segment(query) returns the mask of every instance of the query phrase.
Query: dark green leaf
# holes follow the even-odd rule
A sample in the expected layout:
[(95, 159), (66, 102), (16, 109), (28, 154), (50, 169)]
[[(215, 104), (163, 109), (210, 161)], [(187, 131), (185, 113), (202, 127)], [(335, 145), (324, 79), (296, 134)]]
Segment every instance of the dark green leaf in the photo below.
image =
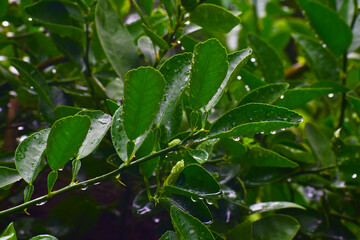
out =
[(247, 104), (234, 109), (225, 114), (216, 121), (209, 130), (208, 136), (211, 138), (249, 136), (257, 133), (264, 132), (268, 133), (280, 129), (298, 125), (302, 121), (302, 117), (298, 114), (285, 108), (278, 107), (265, 104), (255, 104)]
[(109, 99), (106, 99), (106, 102), (112, 116), (113, 115), (114, 115), (117, 109), (120, 107), (116, 102)]
[(197, 219), (181, 210), (175, 207), (171, 207), (170, 213), (173, 225), (177, 234), (183, 239), (211, 240), (211, 239), (215, 240), (209, 229), (202, 223)]
[(319, 80), (333, 81), (337, 82), (340, 78), (340, 70), (337, 64), (335, 57), (329, 52), (327, 48), (325, 48), (318, 42), (310, 38), (304, 36), (298, 35), (293, 35), (294, 38), (299, 45), (300, 45), (304, 52), (311, 68), (315, 73)]
[(50, 235), (44, 234), (45, 235), (40, 235), (33, 237), (30, 239), (28, 240), (59, 240), (55, 237)]
[(89, 130), (90, 124), (90, 119), (86, 116), (71, 116), (69, 117), (63, 118), (55, 122), (51, 129), (48, 137), (47, 146), (47, 159), (50, 167), (55, 171), (62, 169), (67, 162), (72, 158), (76, 156)]
[(349, 92), (346, 96), (347, 96), (347, 98), (351, 103), (354, 107), (358, 114), (359, 116), (360, 114), (360, 100), (353, 92)]
[(96, 24), (97, 30), (101, 44), (108, 58), (114, 69), (120, 78), (123, 78), (126, 72), (138, 65), (138, 57), (137, 48), (134, 43), (132, 37), (122, 22), (118, 17), (108, 0), (99, 0), (96, 11)]
[(49, 89), (45, 79), (44, 78), (38, 70), (32, 65), (26, 62), (21, 61), (17, 59), (11, 59), (10, 62), (20, 73), (23, 76), (30, 86), (30, 88), (32, 88), (38, 93), (40, 97), (48, 103), (51, 107), (53, 106), (51, 101), (48, 95), (49, 93)]
[(0, 18), (2, 18), (5, 14), (7, 10), (9, 1), (7, 0), (0, 0)]
[(172, 231), (168, 231), (166, 232), (161, 236), (160, 240), (177, 240), (177, 237), (175, 232)]
[(58, 171), (53, 171), (48, 174), (47, 183), (48, 194), (51, 194), (53, 188), (55, 184), (57, 179), (58, 179)]
[(16, 182), (22, 179), (22, 178), (15, 169), (10, 168), (2, 166), (0, 166), (0, 188), (1, 188)]
[(157, 115), (154, 123), (158, 126), (161, 124), (166, 124), (170, 119), (174, 111), (178, 101), (186, 87), (189, 81), (190, 67), (192, 56), (193, 55), (189, 53), (185, 53), (176, 55), (169, 59), (161, 66), (160, 71), (163, 75), (166, 81), (165, 92), (162, 101), (160, 105), (160, 109)]
[(272, 84), (269, 84), (255, 89), (247, 93), (240, 101), (238, 105), (243, 105), (249, 103), (255, 102), (260, 103), (266, 103), (271, 104), (283, 94), (289, 86), (289, 84), (285, 83), (276, 83)]
[(191, 12), (190, 17), (190, 21), (195, 24), (198, 25), (207, 30), (222, 33), (227, 33), (240, 23), (240, 19), (224, 8), (213, 4), (207, 4), (205, 3), (198, 6)]
[(44, 165), (42, 161), (44, 153), (46, 149), (47, 141), (50, 130), (50, 128), (35, 133), (31, 135), (22, 141), (17, 148), (15, 154), (15, 161), (16, 167), (19, 173), (22, 177), (27, 183), (32, 183), (42, 169)]
[(206, 111), (208, 111), (214, 107), (220, 100), (222, 96), (227, 89), (229, 83), (233, 80), (237, 78), (242, 68), (247, 62), (251, 55), (252, 51), (251, 49), (244, 49), (244, 50), (233, 53), (228, 55), (229, 68), (226, 76), (220, 87), (218, 89), (216, 93), (210, 101), (205, 107)]
[(227, 233), (226, 236), (226, 240), (238, 240), (241, 235), (241, 237), (242, 240), (251, 240), (252, 238), (252, 225), (251, 221), (248, 220), (238, 225)]
[(83, 109), (75, 107), (70, 106), (62, 105), (61, 105), (56, 107), (55, 106), (54, 113), (57, 120), (68, 116), (72, 116), (76, 114)]
[(205, 42), (197, 44), (194, 51), (191, 67), (190, 76), (190, 87), (189, 91), (190, 99), (190, 104), (193, 110), (198, 110), (206, 105), (212, 98), (216, 93), (221, 84), (225, 78), (228, 70), (228, 64), (226, 50), (220, 43), (217, 39), (211, 39)]
[(77, 115), (85, 116), (90, 117), (89, 118), (91, 122), (90, 127), (85, 139), (82, 144), (77, 154), (77, 159), (81, 159), (87, 156), (98, 146), (110, 127), (112, 120), (111, 116), (102, 112), (103, 111), (97, 110), (84, 110), (80, 112)]
[[(140, 147), (136, 152), (136, 157), (139, 158), (145, 157), (152, 153), (155, 144), (154, 140), (155, 140), (153, 131), (150, 131), (146, 138)], [(159, 163), (160, 157), (157, 157), (144, 162), (139, 165), (139, 169), (141, 174), (146, 178), (150, 178), (157, 167)]]
[(208, 159), (209, 158), (209, 154), (204, 150), (200, 149), (196, 150), (189, 151), (190, 154), (194, 159), (195, 160), (200, 164), (201, 164), (205, 163)]
[(162, 49), (164, 50), (168, 50), (169, 48), (169, 46), (167, 42), (160, 36), (155, 33), (144, 24), (142, 24), (142, 26), (146, 34), (153, 42), (154, 43)]
[(253, 50), (260, 67), (263, 73), (265, 80), (270, 83), (279, 82), (284, 82), (284, 70), (282, 62), (280, 58), (274, 49), (265, 41), (255, 35), (250, 34), (248, 37), (250, 45)]
[(271, 215), (258, 220), (253, 223), (253, 240), (264, 240), (262, 239), (271, 240), (290, 240), (294, 238), (300, 227), (300, 225), (297, 220), (289, 216), (283, 215)]
[(288, 208), (297, 208), (305, 210), (305, 208), (304, 207), (294, 203), (290, 202), (264, 202), (260, 203), (253, 204), (250, 206), (250, 210), (255, 213), (259, 213), (276, 210)]
[(355, 51), (356, 50), (360, 47), (360, 15), (358, 15), (355, 20), (354, 23), (354, 25), (352, 29), (353, 39), (348, 51), (351, 52)]
[(150, 16), (154, 5), (154, 0), (138, 0), (139, 4), (140, 4), (147, 14), (148, 15)]
[(130, 140), (134, 140), (148, 130), (152, 123), (159, 109), (160, 103), (163, 97), (165, 84), (164, 78), (161, 73), (154, 69), (149, 67), (142, 67), (135, 70), (130, 71), (125, 75), (124, 86), (124, 93), (123, 106), (124, 116), (123, 114), (124, 122), (124, 128), (127, 135)]
[(352, 39), (352, 34), (351, 30), (347, 24), (337, 13), (323, 5), (317, 2), (309, 0), (301, 0), (298, 1), (300, 5), (305, 11), (309, 19), (311, 24), (314, 28), (320, 37), (331, 50), (338, 56), (346, 52), (351, 43)]
[(275, 144), (272, 148), (272, 150), (291, 160), (302, 163), (312, 164), (316, 162), (316, 161), (313, 155), (309, 152), (304, 149), (302, 149), (296, 148), (290, 145), (290, 146), (283, 144)]
[(13, 225), (13, 221), (12, 223), (10, 223), (7, 227), (0, 235), (0, 239), (3, 240), (17, 240), (16, 232)]
[(69, 37), (62, 37), (58, 35), (54, 34), (51, 35), (51, 36), (54, 42), (62, 53), (72, 61), (81, 69), (84, 67), (83, 54), (82, 46), (81, 45), (78, 40), (80, 39), (75, 39), (75, 40)]

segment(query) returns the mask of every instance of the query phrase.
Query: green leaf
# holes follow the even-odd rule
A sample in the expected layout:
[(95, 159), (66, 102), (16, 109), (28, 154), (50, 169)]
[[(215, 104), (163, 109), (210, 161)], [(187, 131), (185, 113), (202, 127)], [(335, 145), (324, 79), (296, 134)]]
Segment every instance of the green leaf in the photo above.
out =
[(175, 232), (172, 231), (168, 231), (166, 232), (161, 236), (160, 240), (177, 240), (177, 237)]
[(42, 162), (45, 150), (46, 150), (48, 136), (51, 129), (45, 129), (31, 135), (22, 141), (17, 148), (15, 154), (15, 161), (16, 167), (19, 173), (26, 182), (31, 184), (35, 179), (45, 164)]
[(154, 5), (154, 0), (138, 0), (139, 4), (140, 4), (147, 14), (148, 15), (150, 16)]
[(191, 12), (190, 17), (190, 21), (195, 24), (207, 30), (222, 33), (228, 33), (236, 26), (240, 23), (240, 19), (224, 8), (213, 4), (204, 3), (198, 6)]
[(262, 103), (266, 103), (270, 104), (274, 102), (277, 99), (286, 91), (290, 84), (286, 83), (275, 83), (273, 84), (268, 84), (264, 86), (255, 89), (247, 93), (239, 102), (238, 106), (253, 102)]
[[(128, 155), (132, 155), (132, 153), (128, 154), (127, 151), (127, 142), (129, 142), (129, 139), (126, 134), (124, 129), (123, 120), (123, 114), (122, 107), (119, 107), (116, 111), (113, 117), (113, 119), (111, 127), (111, 136), (113, 144), (114, 147), (121, 160), (126, 161)], [(138, 137), (135, 141), (135, 145), (134, 150), (136, 152), (145, 139), (148, 133), (148, 131), (142, 135)]]
[(296, 208), (306, 210), (304, 207), (299, 205), (295, 203), (289, 202), (262, 202), (260, 203), (253, 204), (250, 206), (250, 210), (254, 213), (260, 213), (270, 211), (278, 210), (288, 208)]
[(9, 167), (0, 166), (0, 188), (1, 188), (16, 182), (22, 179), (22, 178), (18, 173), (16, 169), (8, 168)]
[(309, 0), (298, 0), (300, 6), (305, 10), (306, 14), (309, 19), (311, 24), (320, 37), (331, 50), (338, 56), (345, 53), (350, 45), (352, 40), (352, 34), (351, 30), (343, 18), (340, 17), (337, 13), (323, 5), (317, 2)]
[(266, 82), (272, 83), (277, 82), (284, 82), (284, 70), (282, 62), (280, 58), (274, 49), (267, 42), (263, 40), (259, 37), (255, 35), (249, 34), (248, 38), (250, 46), (251, 46), (258, 61)]
[(255, 103), (253, 104), (247, 104), (234, 109), (223, 115), (213, 124), (208, 133), (208, 137), (213, 138), (248, 136), (252, 136), (254, 134), (262, 132), (268, 133), (280, 129), (298, 125), (302, 121), (302, 117), (298, 114), (285, 108), (268, 105), (266, 104)]
[(228, 70), (228, 65), (226, 49), (222, 46), (218, 40), (214, 39), (210, 39), (210, 40), (196, 45), (194, 51), (191, 67), (190, 76), (190, 86), (189, 90), (190, 100), (190, 104), (193, 110), (198, 110), (206, 105), (212, 98), (216, 93), (221, 84), (225, 78)]
[(69, 37), (73, 39), (78, 40), (82, 38), (83, 32), (81, 28), (75, 27), (72, 20), (69, 12), (66, 6), (62, 2), (58, 1), (40, 1), (30, 5), (26, 6), (25, 11), (33, 20), (39, 23), (47, 28), (51, 31), (63, 37)]
[(141, 67), (137, 69), (129, 71), (125, 76), (124, 83), (124, 89), (123, 108), (124, 128), (127, 135), (130, 140), (134, 140), (148, 130), (152, 123), (159, 109), (160, 103), (164, 94), (165, 81), (161, 73), (153, 68), (149, 67)]
[(283, 167), (288, 168), (286, 167), (294, 168), (298, 167), (298, 164), (270, 150), (258, 147), (254, 147), (250, 149), (248, 149), (248, 150), (244, 157), (240, 158), (237, 158), (232, 161), (235, 163), (244, 163), (250, 165), (265, 167)]
[(322, 167), (326, 167), (334, 165), (336, 159), (334, 154), (332, 150), (331, 149), (331, 144), (330, 140), (323, 135), (315, 126), (309, 123), (308, 122), (305, 126), (305, 131), (306, 135), (308, 138), (311, 146), (318, 159), (319, 160)]
[(353, 52), (359, 48), (360, 46), (360, 15), (358, 15), (355, 20), (354, 23), (354, 25), (352, 29), (353, 39), (351, 44), (348, 50), (349, 52)]
[(83, 53), (83, 48), (79, 42), (79, 39), (75, 39), (75, 40), (69, 37), (62, 37), (58, 35), (54, 34), (51, 35), (53, 41), (61, 52), (78, 66), (78, 68), (82, 69), (85, 65), (84, 66)]
[(178, 54), (169, 59), (161, 66), (160, 71), (163, 75), (166, 81), (165, 92), (160, 105), (160, 109), (157, 115), (154, 123), (158, 126), (162, 124), (166, 124), (170, 119), (180, 98), (186, 87), (189, 81), (190, 67), (192, 56), (192, 54), (188, 53)]
[(163, 187), (164, 185), (164, 187), (173, 185), (177, 180), (182, 171), (183, 171), (184, 167), (184, 160), (180, 160), (173, 166), (169, 175), (164, 182)]
[(76, 156), (89, 130), (90, 124), (91, 123), (89, 117), (85, 116), (72, 116), (63, 118), (55, 122), (51, 129), (48, 137), (47, 146), (47, 159), (50, 167), (55, 171), (62, 169), (67, 162), (72, 158)]
[[(136, 157), (139, 158), (145, 157), (152, 153), (155, 143), (154, 132), (149, 130), (149, 134), (147, 134), (146, 138), (139, 148), (136, 153)], [(139, 170), (142, 175), (146, 178), (150, 178), (158, 166), (160, 158), (161, 157), (157, 157), (152, 159), (151, 159), (140, 164), (139, 166)]]
[(351, 26), (353, 18), (355, 12), (355, 8), (354, 3), (357, 1), (347, 0), (340, 0), (342, 1), (338, 1), (336, 5), (336, 9), (338, 13), (346, 22), (348, 26)]
[(143, 29), (146, 34), (152, 41), (154, 43), (162, 49), (164, 50), (168, 50), (170, 48), (167, 42), (160, 36), (155, 33), (144, 24), (142, 24)]
[(42, 235), (40, 235), (33, 237), (30, 239), (28, 240), (59, 240), (55, 237), (50, 235), (44, 234)]
[(348, 100), (349, 100), (354, 107), (356, 111), (358, 114), (359, 116), (360, 114), (360, 99), (354, 94), (356, 93), (350, 92), (348, 94), (347, 92), (347, 96), (346, 94)]
[(170, 214), (174, 228), (177, 234), (182, 239), (188, 239), (207, 240), (211, 240), (211, 239), (215, 240), (209, 229), (202, 223), (197, 219), (181, 210), (175, 207), (171, 207)]
[(304, 52), (310, 67), (314, 72), (319, 80), (334, 81), (339, 81), (340, 77), (340, 70), (337, 64), (335, 57), (329, 52), (327, 48), (325, 48), (318, 42), (308, 37), (303, 36), (295, 34), (293, 36), (296, 42), (300, 45)]
[(205, 163), (208, 159), (209, 158), (209, 154), (204, 150), (200, 149), (195, 150), (189, 151), (189, 153), (192, 157), (193, 158), (200, 164), (201, 164)]
[(181, 0), (181, 4), (187, 11), (191, 11), (192, 10), (196, 7), (199, 2), (199, 0)]
[(154, 48), (154, 45), (152, 41), (149, 37), (145, 36), (143, 36), (138, 39), (138, 46), (141, 51), (144, 55), (150, 65), (154, 65), (156, 61), (156, 53), (157, 47)]
[(81, 159), (87, 156), (92, 152), (94, 151), (97, 146), (98, 146), (110, 127), (112, 120), (111, 116), (99, 110), (84, 110), (80, 112), (77, 115), (90, 117), (89, 118), (91, 122), (90, 127), (85, 139), (82, 144), (77, 154), (77, 159)]
[(26, 62), (16, 59), (10, 59), (10, 63), (14, 66), (25, 79), (32, 88), (37, 92), (42, 99), (52, 107), (53, 106), (48, 94), (49, 94), (49, 89), (47, 83), (45, 79), (37, 69), (32, 65)]
[(271, 215), (261, 219), (257, 221), (253, 222), (253, 240), (264, 240), (262, 239), (271, 240), (290, 240), (294, 238), (300, 227), (299, 222), (295, 219), (289, 216), (283, 215)]
[(243, 49), (245, 50), (235, 52), (231, 54), (228, 55), (228, 59), (229, 65), (227, 74), (224, 80), (221, 85), (218, 89), (216, 93), (210, 101), (205, 107), (206, 111), (210, 111), (220, 100), (222, 96), (227, 89), (229, 83), (235, 79), (236, 79), (239, 74), (242, 67), (246, 64), (252, 53), (252, 49)]
[(0, 0), (0, 18), (1, 18), (6, 14), (8, 6), (9, 1), (7, 0)]
[(138, 65), (139, 57), (137, 52), (137, 48), (134, 43), (132, 37), (112, 7), (108, 0), (99, 0), (96, 10), (96, 18), (95, 16), (97, 30), (101, 44), (111, 64), (119, 77), (120, 77), (122, 80), (126, 72)]
[(291, 160), (302, 163), (310, 164), (314, 164), (316, 161), (314, 157), (311, 152), (309, 152), (304, 149), (299, 148), (287, 145), (286, 146), (286, 143), (282, 144), (274, 144), (276, 145), (272, 146), (272, 150)]
[(332, 93), (334, 91), (330, 88), (297, 88), (293, 89), (290, 89), (285, 92), (283, 96), (275, 102), (276, 105), (290, 109), (294, 109), (301, 106), (310, 101), (326, 94)]
[(252, 238), (252, 225), (251, 221), (247, 220), (238, 225), (234, 228), (229, 231), (226, 235), (226, 240), (238, 240), (240, 235), (242, 240), (251, 240)]
[(47, 183), (48, 194), (50, 195), (55, 184), (57, 179), (58, 179), (58, 171), (53, 171), (48, 174)]
[(186, 166), (181, 173), (174, 184), (165, 187), (166, 191), (177, 194), (191, 197), (196, 198), (200, 197), (207, 198), (218, 198), (219, 194), (221, 193), (221, 189), (219, 185), (212, 175), (199, 165), (195, 164), (191, 164)]
[(12, 223), (10, 223), (7, 227), (0, 235), (0, 239), (3, 240), (17, 240), (16, 232), (13, 225), (13, 221)]
[(114, 115), (116, 111), (120, 106), (114, 101), (109, 99), (106, 99), (106, 102), (112, 116), (113, 115)]
[(63, 105), (61, 105), (54, 108), (54, 113), (57, 120), (65, 117), (72, 116), (76, 114), (82, 110), (82, 108), (75, 107)]

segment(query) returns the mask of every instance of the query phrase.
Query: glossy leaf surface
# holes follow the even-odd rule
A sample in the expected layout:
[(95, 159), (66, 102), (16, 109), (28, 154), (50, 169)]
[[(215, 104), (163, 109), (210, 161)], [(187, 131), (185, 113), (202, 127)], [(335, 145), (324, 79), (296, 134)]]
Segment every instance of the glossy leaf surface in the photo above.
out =
[(14, 228), (13, 223), (10, 223), (6, 228), (0, 235), (0, 239), (3, 240), (17, 240), (17, 237), (16, 232)]
[(266, 103), (271, 104), (283, 94), (289, 86), (289, 84), (285, 83), (281, 83), (277, 84), (275, 83), (273, 84), (268, 84), (264, 86), (255, 89), (246, 94), (240, 101), (238, 105), (243, 105), (249, 103), (255, 102), (260, 103)]
[(208, 4), (204, 3), (196, 7), (191, 13), (190, 17), (190, 21), (195, 24), (200, 26), (205, 29), (211, 31), (223, 33), (227, 33), (240, 23), (240, 19), (224, 8), (213, 4)]
[(137, 48), (134, 43), (132, 37), (112, 7), (108, 0), (99, 0), (96, 11), (96, 24), (97, 30), (101, 44), (111, 64), (119, 77), (122, 78), (124, 77), (125, 73), (134, 67), (138, 65), (138, 57)]
[(238, 225), (226, 234), (226, 240), (237, 240), (241, 235), (241, 239), (244, 240), (251, 240), (252, 238), (252, 225), (251, 221), (244, 221), (244, 222)]
[(154, 43), (162, 49), (164, 50), (168, 50), (169, 48), (169, 46), (167, 42), (158, 35), (155, 33), (144, 24), (142, 24), (142, 26), (146, 34), (153, 42)]
[(28, 240), (59, 240), (55, 237), (50, 235), (44, 234), (42, 235), (40, 235), (33, 237), (30, 239)]
[(165, 82), (164, 78), (160, 72), (150, 67), (142, 67), (135, 70), (130, 71), (125, 75), (124, 86), (124, 90), (123, 109), (124, 113), (123, 117), (124, 121), (124, 128), (126, 133), (130, 140), (134, 140), (145, 132), (151, 125), (159, 109), (162, 98), (163, 98), (165, 86)]
[(211, 240), (211, 239), (215, 240), (209, 229), (202, 223), (197, 219), (181, 210), (175, 207), (172, 207), (170, 211), (170, 215), (172, 220), (173, 225), (177, 234), (183, 239), (194, 239), (203, 240), (201, 239), (207, 240)]
[(73, 116), (69, 117), (63, 118), (55, 122), (51, 129), (48, 137), (47, 146), (47, 159), (50, 167), (55, 171), (62, 169), (67, 162), (72, 158), (75, 157), (85, 138), (89, 130), (91, 124), (90, 119), (86, 116)]
[(264, 202), (260, 203), (252, 204), (249, 209), (253, 212), (259, 213), (264, 212), (282, 209), (289, 208), (297, 208), (305, 210), (305, 208), (297, 204), (290, 202)]
[(15, 169), (10, 168), (2, 166), (0, 166), (0, 188), (1, 188), (16, 182), (22, 179), (22, 178)]
[(264, 132), (269, 132), (297, 125), (302, 121), (302, 117), (298, 114), (294, 112), (284, 108), (263, 104), (246, 104), (228, 112), (218, 119), (212, 126), (208, 134), (208, 137), (213, 138), (227, 137), (250, 136), (257, 133)]
[(207, 104), (212, 98), (216, 93), (221, 84), (225, 78), (228, 70), (228, 66), (226, 50), (220, 43), (217, 39), (211, 39), (203, 43), (198, 43), (195, 47), (191, 66), (190, 77), (190, 86), (189, 90), (190, 100), (190, 104), (193, 110), (198, 110)]
[(32, 183), (42, 169), (44, 164), (42, 162), (44, 153), (46, 149), (48, 134), (49, 136), (50, 129), (45, 129), (31, 135), (25, 139), (21, 142), (16, 150), (15, 155), (15, 161), (16, 167), (19, 173), (22, 177), (27, 183)]
[(160, 240), (177, 240), (177, 237), (175, 232), (172, 231), (168, 231), (166, 232), (161, 236)]

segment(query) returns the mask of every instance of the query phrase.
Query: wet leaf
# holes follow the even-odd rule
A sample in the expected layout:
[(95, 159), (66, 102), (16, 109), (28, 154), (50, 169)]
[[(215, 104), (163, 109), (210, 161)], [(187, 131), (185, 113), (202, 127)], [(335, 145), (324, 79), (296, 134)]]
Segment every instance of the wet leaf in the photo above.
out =
[(0, 235), (0, 239), (3, 240), (17, 240), (17, 237), (16, 232), (13, 225), (13, 221), (12, 223), (10, 223), (7, 227)]
[(257, 203), (250, 206), (250, 210), (253, 212), (259, 213), (264, 212), (282, 209), (289, 208), (297, 208), (305, 210), (305, 208), (304, 207), (294, 203), (290, 202), (263, 202), (261, 203)]
[(286, 90), (289, 86), (289, 84), (285, 83), (275, 83), (273, 84), (268, 84), (264, 86), (255, 89), (247, 93), (239, 102), (238, 106), (243, 105), (249, 103), (266, 103), (270, 104), (272, 103), (280, 97)]
[(22, 178), (15, 169), (10, 168), (2, 166), (0, 166), (0, 188), (1, 188), (16, 182), (22, 179)]

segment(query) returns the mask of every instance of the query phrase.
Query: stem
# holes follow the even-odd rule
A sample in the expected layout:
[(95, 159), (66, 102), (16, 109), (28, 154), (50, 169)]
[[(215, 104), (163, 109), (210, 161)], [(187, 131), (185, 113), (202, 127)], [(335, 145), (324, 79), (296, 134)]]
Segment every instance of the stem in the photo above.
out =
[(50, 66), (51, 66), (64, 62), (68, 61), (67, 57), (63, 56), (59, 56), (61, 57), (56, 57), (48, 60), (37, 65), (36, 68), (40, 71), (41, 71)]
[(139, 6), (135, 0), (131, 0), (132, 4), (133, 2), (133, 6), (134, 6), (136, 11), (139, 15), (145, 25), (149, 28), (151, 28), (149, 23), (145, 17), (142, 11)]
[(52, 197), (60, 195), (70, 191), (83, 188), (116, 176), (125, 170), (130, 167), (160, 156), (164, 155), (171, 152), (178, 150), (179, 145), (169, 147), (150, 155), (136, 160), (132, 162), (128, 165), (122, 164), (119, 168), (100, 176), (81, 182), (70, 185), (67, 186), (51, 193), (37, 198), (27, 202), (8, 209), (4, 210), (0, 212), (0, 216), (6, 215), (12, 213), (22, 211), (28, 207), (36, 204), (45, 202), (52, 198)]

